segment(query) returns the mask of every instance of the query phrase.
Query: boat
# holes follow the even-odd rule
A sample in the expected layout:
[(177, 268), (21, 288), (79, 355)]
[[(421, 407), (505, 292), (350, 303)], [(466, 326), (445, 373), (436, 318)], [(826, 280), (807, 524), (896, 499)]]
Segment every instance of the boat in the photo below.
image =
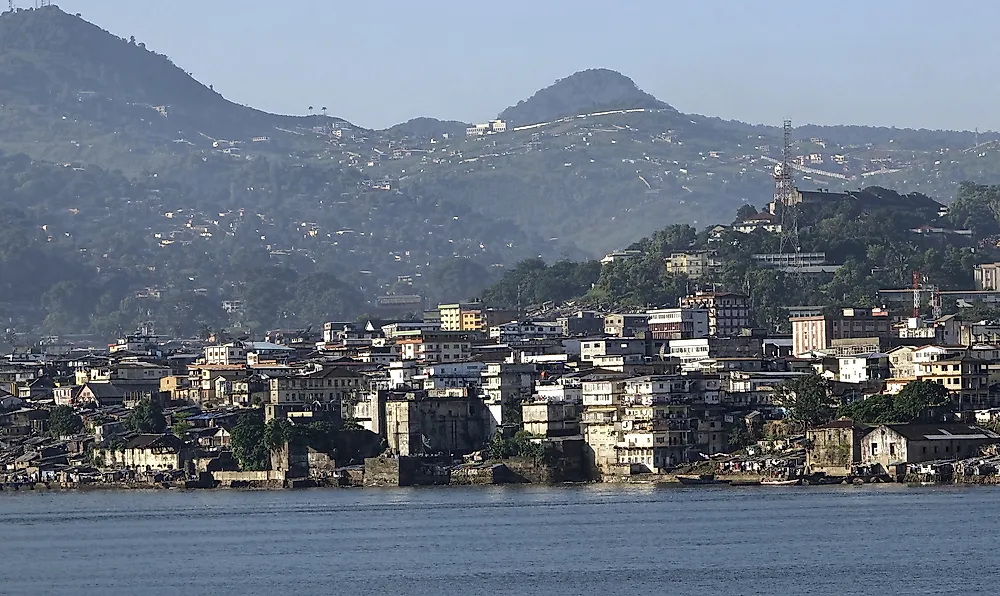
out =
[(761, 486), (761, 480), (733, 480), (728, 484), (733, 487), (754, 486)]
[(714, 474), (703, 474), (695, 476), (674, 476), (682, 485), (726, 485), (730, 484), (730, 480), (717, 479)]
[(802, 479), (791, 479), (787, 480), (769, 479), (765, 479), (760, 480), (760, 484), (764, 486), (797, 486), (802, 483)]

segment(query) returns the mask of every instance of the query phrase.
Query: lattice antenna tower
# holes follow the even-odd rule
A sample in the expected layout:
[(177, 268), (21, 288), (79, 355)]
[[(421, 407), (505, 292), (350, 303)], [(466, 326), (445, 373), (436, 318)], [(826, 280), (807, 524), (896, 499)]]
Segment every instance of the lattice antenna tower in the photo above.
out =
[(787, 249), (793, 252), (799, 252), (798, 207), (796, 197), (797, 193), (792, 175), (791, 156), (792, 148), (791, 144), (792, 126), (791, 120), (786, 119), (783, 123), (783, 137), (782, 160), (775, 167), (773, 176), (775, 180), (774, 204), (780, 209), (780, 221), (781, 229), (780, 234), (779, 253), (784, 253)]

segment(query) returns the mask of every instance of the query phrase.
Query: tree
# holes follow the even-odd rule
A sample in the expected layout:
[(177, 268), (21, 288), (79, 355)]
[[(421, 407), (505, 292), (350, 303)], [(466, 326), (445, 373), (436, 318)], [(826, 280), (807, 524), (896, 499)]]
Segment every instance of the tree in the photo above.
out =
[(60, 437), (73, 435), (82, 431), (84, 426), (82, 419), (70, 406), (61, 405), (55, 408), (51, 411), (48, 419), (48, 424), (50, 432), (54, 437)]
[(775, 398), (776, 402), (785, 409), (790, 419), (796, 421), (805, 423), (807, 427), (820, 425), (830, 421), (833, 417), (835, 412), (834, 405), (827, 380), (820, 376), (814, 374), (787, 381), (777, 388)]
[(132, 431), (147, 434), (164, 433), (167, 427), (166, 421), (163, 415), (162, 409), (158, 403), (148, 398), (139, 402), (129, 415), (126, 422), (126, 426)]
[(848, 417), (855, 421), (872, 424), (909, 423), (922, 417), (931, 408), (952, 408), (950, 393), (943, 385), (927, 381), (912, 381), (895, 395), (884, 394), (871, 396), (866, 399), (843, 406), (840, 410), (840, 415)]
[(265, 439), (265, 427), (263, 414), (262, 410), (253, 410), (241, 414), (231, 433), (231, 444), (233, 454), (243, 471), (263, 471), (269, 469), (270, 465), (269, 451)]

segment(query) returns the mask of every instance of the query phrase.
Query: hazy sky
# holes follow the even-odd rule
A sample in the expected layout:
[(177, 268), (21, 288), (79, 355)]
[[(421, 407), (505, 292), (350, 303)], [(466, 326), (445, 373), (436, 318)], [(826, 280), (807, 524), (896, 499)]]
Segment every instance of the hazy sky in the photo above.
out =
[[(557, 79), (582, 69), (604, 67), (620, 71), (650, 93), (684, 111), (777, 125), (786, 116), (796, 123), (861, 124), (923, 128), (1000, 129), (1000, 114), (995, 107), (1000, 85), (993, 68), (1000, 49), (1000, 3), (987, 0), (842, 0), (838, 2), (713, 0), (507, 0), (503, 2), (457, 0), (56, 0), (57, 5), (123, 37), (133, 35), (233, 101), (273, 112), (303, 114), (309, 105), (329, 106), (329, 113), (366, 127), (382, 128), (420, 115), (467, 121), (485, 120)], [(35, 0), (15, 0), (23, 7)]]

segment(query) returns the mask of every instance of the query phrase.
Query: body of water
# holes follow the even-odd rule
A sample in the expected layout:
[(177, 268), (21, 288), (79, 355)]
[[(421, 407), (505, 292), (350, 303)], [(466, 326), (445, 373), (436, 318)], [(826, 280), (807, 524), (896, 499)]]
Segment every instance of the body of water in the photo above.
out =
[(1000, 488), (821, 487), (676, 488), (596, 485), (567, 487), (402, 489), (398, 490), (40, 492), (0, 493), (0, 594), (211, 594), (215, 596), (260, 594), (549, 595), (766, 595), (817, 594), (855, 595), (1000, 594)]

